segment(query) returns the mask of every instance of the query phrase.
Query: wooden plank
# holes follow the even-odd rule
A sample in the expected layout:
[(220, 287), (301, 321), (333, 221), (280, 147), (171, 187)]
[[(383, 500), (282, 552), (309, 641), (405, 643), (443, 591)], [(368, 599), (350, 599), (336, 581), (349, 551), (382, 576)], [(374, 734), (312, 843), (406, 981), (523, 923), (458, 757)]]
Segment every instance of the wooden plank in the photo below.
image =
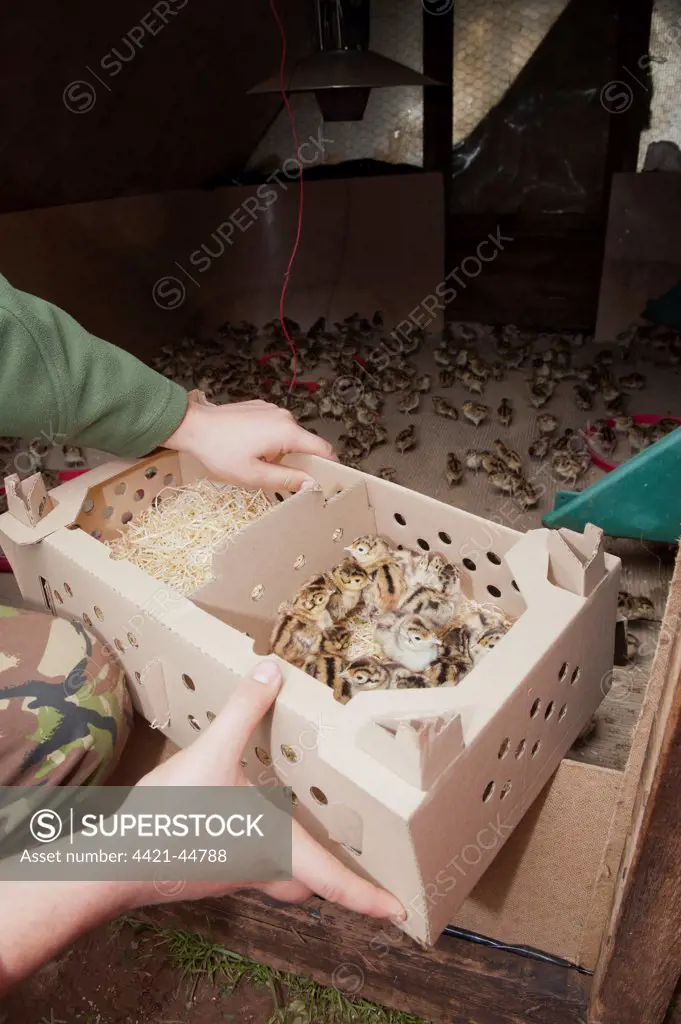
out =
[(670, 1006), (668, 1014), (665, 1020), (664, 1024), (681, 1024), (681, 982), (677, 987), (677, 988), (674, 998)]
[(678, 565), (659, 641), (660, 658), (669, 650), (664, 689), (652, 723), (633, 812), (631, 832), (625, 850), (610, 924), (597, 969), (590, 1008), (589, 1024), (661, 1024), (668, 1009), (681, 972), (681, 949), (678, 938), (681, 927), (681, 805), (678, 797), (681, 780), (681, 590)]
[(591, 979), (567, 968), (540, 962), (444, 936), (433, 950), (424, 951), (389, 926), (360, 917), (315, 899), (302, 907), (285, 907), (248, 892), (233, 897), (194, 904), (165, 905), (144, 913), (146, 918), (165, 927), (180, 927), (201, 932), (231, 949), (279, 969), (305, 975), (345, 993), (415, 1014), (431, 1021), (468, 1024), (582, 1024)]
[(625, 0), (615, 0), (618, 29), (613, 81), (606, 84), (600, 93), (601, 104), (610, 115), (608, 144), (604, 169), (603, 212), (607, 217), (611, 181), (614, 174), (622, 172), (636, 172), (641, 133), (648, 123), (652, 93), (652, 79), (648, 54), (653, 6), (653, 0), (639, 0), (635, 3)]
[[(641, 779), (652, 731), (670, 672), (670, 661), (673, 651), (668, 643), (658, 644), (660, 635), (666, 637), (675, 625), (681, 590), (681, 560), (677, 560), (668, 591), (668, 598), (660, 606), (664, 586), (651, 589), (649, 585), (654, 576), (654, 568), (646, 562), (639, 562), (632, 573), (634, 558), (631, 549), (632, 542), (626, 541), (615, 546), (614, 551), (626, 560), (626, 570), (622, 581), (623, 587), (634, 592), (649, 592), (656, 602), (662, 622), (659, 632), (650, 625), (644, 636), (640, 654), (644, 662), (642, 670), (645, 674), (648, 661), (647, 650), (655, 643), (656, 649), (617, 799), (614, 806), (610, 829), (582, 934), (583, 943), (578, 958), (579, 962), (588, 966), (595, 965), (604, 937), (604, 922), (608, 923), (615, 898), (618, 873), (623, 862), (626, 841), (634, 819)], [(613, 687), (603, 706), (609, 714), (620, 714), (626, 704), (633, 714), (638, 699), (636, 670), (616, 669)], [(660, 563), (658, 572), (665, 571)]]
[[(424, 88), (423, 93), (423, 170), (442, 173), (445, 211), (449, 209), (449, 198), (452, 187), (453, 66), (454, 0), (447, 3), (423, 3), (423, 73), (443, 84)], [(446, 269), (451, 266), (452, 233), (450, 219), (445, 217), (445, 243), (443, 256)]]
[(597, 341), (611, 341), (632, 323), (644, 323), (640, 315), (649, 299), (660, 297), (681, 279), (681, 240), (676, 226), (681, 215), (681, 174), (672, 172), (646, 172), (639, 174), (619, 174), (613, 179), (595, 336)]
[(423, 170), (439, 172), (451, 182), (453, 98), (453, 54), (454, 0), (447, 3), (437, 0), (423, 3), (423, 73), (442, 85), (424, 87), (423, 106)]

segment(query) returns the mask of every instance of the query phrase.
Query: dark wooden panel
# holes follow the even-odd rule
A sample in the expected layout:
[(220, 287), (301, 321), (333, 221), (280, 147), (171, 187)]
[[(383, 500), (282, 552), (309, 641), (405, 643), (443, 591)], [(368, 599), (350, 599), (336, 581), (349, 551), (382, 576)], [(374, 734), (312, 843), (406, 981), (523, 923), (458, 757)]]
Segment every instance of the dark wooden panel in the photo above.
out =
[[(112, 4), (58, 4), (40, 0), (32, 4), (3, 4), (0, 13), (0, 38), (4, 46), (0, 70), (0, 92), (3, 97), (0, 178), (0, 212), (196, 186), (240, 170), (282, 103), (277, 96), (248, 97), (245, 91), (277, 70), (282, 43), (266, 0), (231, 5), (220, 0), (119, 0)], [(303, 0), (288, 0), (282, 7), (291, 61), (310, 47)]]
[(477, 245), (491, 233), (494, 237), (499, 229), (508, 240), (492, 262), (485, 263), (477, 276), (459, 275), (464, 284), (447, 310), (448, 319), (560, 329), (594, 329), (601, 269), (602, 231), (597, 217), (573, 215), (520, 216), (514, 217), (485, 215), (481, 216), (450, 217), (450, 246), (448, 266), (450, 271), (460, 267), (464, 259), (475, 255)]
[(169, 905), (146, 912), (158, 923), (206, 932), (230, 949), (247, 954), (274, 967), (302, 974), (350, 994), (419, 1015), (430, 1021), (463, 1024), (583, 1024), (590, 979), (570, 969), (531, 960), (444, 936), (433, 950), (425, 952), (390, 926), (365, 919), (316, 900), (300, 908), (267, 903), (256, 894), (244, 895), (194, 904)]

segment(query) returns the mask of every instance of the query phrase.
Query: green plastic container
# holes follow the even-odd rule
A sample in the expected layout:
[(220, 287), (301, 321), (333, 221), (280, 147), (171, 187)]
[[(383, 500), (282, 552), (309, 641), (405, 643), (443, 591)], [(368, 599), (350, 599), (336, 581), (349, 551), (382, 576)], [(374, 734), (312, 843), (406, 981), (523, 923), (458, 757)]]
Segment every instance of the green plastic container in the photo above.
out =
[(552, 528), (566, 527), (581, 532), (588, 522), (597, 525), (609, 536), (673, 543), (677, 543), (681, 537), (681, 429), (677, 429), (648, 448), (643, 450), (582, 492), (559, 491), (556, 495), (554, 509), (543, 517), (544, 526)]

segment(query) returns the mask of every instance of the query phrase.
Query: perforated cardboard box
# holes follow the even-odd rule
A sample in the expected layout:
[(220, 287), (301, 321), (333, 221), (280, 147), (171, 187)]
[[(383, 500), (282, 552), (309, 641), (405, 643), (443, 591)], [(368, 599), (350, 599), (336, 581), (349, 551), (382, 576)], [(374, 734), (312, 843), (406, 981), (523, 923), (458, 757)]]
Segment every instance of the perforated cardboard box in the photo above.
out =
[(137, 710), (180, 746), (188, 745), (220, 709), (239, 681), (266, 652), (277, 608), (313, 573), (329, 569), (343, 557), (343, 547), (358, 534), (381, 533), (408, 548), (441, 551), (462, 568), (464, 592), (480, 602), (493, 602), (516, 620), (501, 642), (455, 688), (367, 692), (341, 706), (326, 687), (283, 661), (284, 686), (270, 715), (253, 736), (244, 769), (254, 783), (278, 782), (294, 789), (294, 812), (304, 826), (343, 861), (395, 894), (409, 911), (404, 931), (425, 944), (435, 941), (539, 793), (610, 686), (620, 562), (603, 550), (601, 531), (590, 525), (583, 534), (539, 529), (523, 534), (347, 467), (311, 457), (290, 457), (287, 461), (314, 475), (322, 490), (291, 495), (271, 494), (272, 509), (213, 557), (214, 580), (187, 599), (126, 561), (113, 559), (104, 543), (166, 487), (210, 475), (194, 458), (167, 451), (134, 463), (111, 462), (46, 493), (41, 478), (7, 480), (9, 511), (0, 518), (0, 538), (27, 604), (81, 621), (107, 643), (126, 668)]

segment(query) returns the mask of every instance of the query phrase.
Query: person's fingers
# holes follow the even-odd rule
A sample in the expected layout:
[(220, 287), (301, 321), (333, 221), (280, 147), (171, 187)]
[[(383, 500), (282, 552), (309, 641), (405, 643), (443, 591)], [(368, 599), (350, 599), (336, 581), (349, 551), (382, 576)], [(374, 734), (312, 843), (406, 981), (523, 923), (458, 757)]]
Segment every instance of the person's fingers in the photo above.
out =
[(312, 891), (305, 885), (296, 879), (288, 881), (279, 881), (262, 884), (260, 888), (262, 892), (283, 903), (302, 903), (309, 899), (312, 895)]
[(406, 912), (395, 897), (355, 874), (318, 843), (294, 820), (293, 825), (293, 871), (295, 878), (321, 897), (358, 913), (377, 918), (406, 918)]
[(315, 481), (305, 472), (287, 466), (261, 461), (253, 473), (254, 478), (257, 477), (257, 486), (270, 490), (281, 490), (298, 491), (305, 483), (309, 486), (316, 486)]
[(332, 445), (320, 436), (313, 434), (296, 424), (286, 438), (286, 450), (293, 454), (297, 453), (315, 455), (320, 457), (337, 461)]
[(238, 764), (252, 733), (272, 704), (281, 686), (282, 676), (277, 663), (271, 660), (264, 660), (254, 667), (250, 675), (245, 677), (215, 719), (189, 749), (196, 755), (209, 760), (216, 765), (229, 765)]

